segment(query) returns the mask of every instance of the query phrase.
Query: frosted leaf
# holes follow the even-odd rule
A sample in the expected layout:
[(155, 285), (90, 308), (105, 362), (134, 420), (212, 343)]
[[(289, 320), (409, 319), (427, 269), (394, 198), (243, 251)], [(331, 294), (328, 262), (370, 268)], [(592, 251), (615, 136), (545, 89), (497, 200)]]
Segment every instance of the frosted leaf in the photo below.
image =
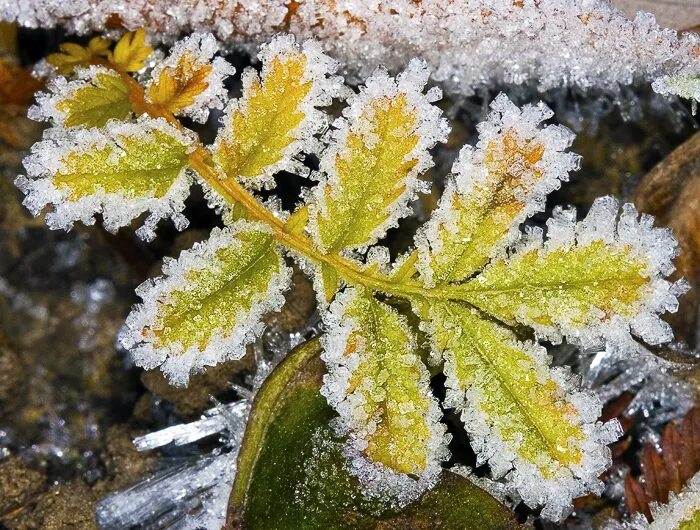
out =
[(572, 499), (590, 492), (601, 493), (603, 484), (597, 478), (611, 463), (610, 449), (606, 446), (620, 435), (617, 420), (604, 424), (596, 421), (601, 411), (601, 403), (591, 391), (578, 390), (578, 381), (564, 368), (550, 368), (546, 349), (532, 342), (520, 342), (510, 330), (481, 316), (477, 311), (456, 303), (433, 305), (430, 311), (431, 321), (429, 328), (436, 350), (444, 357), (447, 393), (444, 405), (458, 409), (472, 446), (477, 455), (477, 465), (488, 462), (495, 478), (503, 476), (512, 483), (529, 507), (544, 506), (541, 516), (551, 520), (561, 520), (570, 512)]
[(519, 226), (526, 218), (543, 209), (547, 194), (559, 188), (561, 181), (568, 181), (568, 173), (578, 167), (578, 156), (564, 151), (572, 142), (573, 134), (563, 126), (539, 127), (540, 123), (553, 114), (543, 103), (518, 108), (503, 93), (491, 103), (492, 110), (487, 119), (478, 125), (479, 140), (475, 148), (471, 146), (464, 147), (453, 167), (453, 179), (449, 182), (436, 210), (416, 238), (419, 255), (419, 269), (425, 283), (429, 285), (466, 279), (493, 258), (504, 255), (506, 247), (519, 236)]
[(71, 31), (81, 33), (104, 29), (111, 15), (117, 15), (125, 28), (145, 27), (160, 38), (169, 41), (191, 31), (211, 31), (229, 47), (245, 47), (250, 50), (282, 31), (290, 31), (299, 37), (320, 39), (327, 53), (339, 60), (358, 79), (366, 78), (380, 64), (396, 72), (414, 56), (425, 58), (433, 73), (433, 78), (452, 94), (471, 95), (481, 88), (504, 85), (528, 85), (544, 91), (559, 87), (618, 91), (620, 86), (649, 83), (664, 76), (700, 74), (698, 51), (700, 37), (692, 32), (681, 33), (659, 26), (652, 15), (640, 12), (632, 21), (607, 1), (559, 0), (555, 2), (474, 0), (449, 2), (438, 0), (393, 0), (389, 2), (290, 2), (286, 0), (259, 0), (255, 2), (222, 2), (218, 0), (204, 0), (174, 4), (171, 0), (153, 0), (135, 3), (131, 0), (78, 0), (70, 2), (39, 0), (23, 0), (19, 2), (5, 2), (0, 9), (0, 19), (19, 21), (24, 26), (53, 27), (60, 23)]
[(292, 35), (279, 35), (261, 49), (259, 56), (263, 64), (260, 76), (250, 67), (242, 75), (243, 93), (240, 99), (231, 101), (222, 120), (223, 125), (212, 148), (214, 159), (224, 173), (223, 177), (237, 179), (250, 188), (273, 187), (273, 175), (281, 170), (306, 171), (296, 157), (302, 152), (315, 152), (320, 147), (314, 136), (327, 128), (327, 115), (316, 108), (330, 105), (333, 98), (344, 95), (342, 78), (332, 75), (338, 67), (338, 63), (323, 53), (319, 44), (308, 40), (299, 46)]
[(544, 244), (531, 241), (515, 248), (508, 257), (493, 261), (472, 281), (464, 285), (465, 300), (500, 320), (513, 325), (517, 323), (530, 326), (548, 340), (560, 341), (562, 336), (585, 347), (598, 346), (604, 337), (620, 343), (622, 330), (630, 330), (650, 344), (658, 344), (672, 340), (672, 329), (657, 316), (666, 311), (674, 312), (677, 308), (677, 296), (685, 291), (685, 282), (672, 283), (663, 278), (674, 270), (672, 260), (677, 254), (677, 245), (668, 229), (653, 228), (653, 218), (647, 215), (639, 216), (632, 204), (624, 204), (618, 220), (619, 204), (612, 196), (596, 199), (584, 221), (577, 223), (575, 210), (556, 208), (548, 224), (547, 239)]
[(151, 74), (151, 80), (146, 88), (147, 98), (150, 102), (161, 107), (178, 116), (187, 116), (203, 124), (207, 120), (210, 108), (223, 109), (227, 98), (227, 92), (224, 86), (224, 80), (235, 73), (235, 69), (222, 57), (213, 58), (218, 50), (218, 45), (213, 35), (208, 33), (192, 35), (176, 43), (165, 60), (158, 63)]
[[(449, 456), (446, 446), (448, 438), (440, 421), (442, 413), (429, 387), (429, 373), (421, 361), (415, 339), (402, 316), (394, 309), (378, 301), (370, 294), (349, 289), (338, 295), (323, 318), (328, 332), (322, 337), (323, 357), (328, 369), (321, 392), (340, 415), (336, 423), (337, 430), (349, 436), (350, 471), (361, 477), (365, 486), (398, 494), (403, 486), (418, 493), (434, 484), (441, 468), (439, 464)], [(404, 475), (418, 476), (417, 480)]]
[(407, 202), (415, 198), (420, 188), (419, 175), (434, 164), (428, 150), (438, 142), (446, 141), (448, 126), (439, 108), (430, 103), (440, 97), (440, 91), (422, 94), (429, 74), (424, 61), (412, 60), (406, 70), (396, 78), (391, 78), (385, 69), (377, 69), (343, 112), (344, 117), (334, 122), (333, 143), (324, 153), (320, 163), (320, 168), (323, 176), (314, 193), (314, 201), (311, 205), (311, 230), (317, 244), (326, 252), (365, 248), (384, 236), (388, 229), (397, 225), (398, 220), (411, 212)]
[(655, 81), (652, 86), (655, 91), (663, 95), (674, 95), (691, 100), (694, 115), (696, 111), (698, 102), (700, 102), (700, 74), (693, 76), (683, 75), (669, 76), (665, 76)]
[(680, 493), (676, 494), (670, 491), (669, 498), (669, 502), (666, 504), (652, 503), (650, 507), (654, 520), (649, 526), (649, 530), (692, 530), (700, 527), (700, 472), (693, 476)]
[(265, 313), (278, 310), (284, 303), (283, 293), (289, 286), (292, 271), (285, 264), (277, 249), (271, 234), (262, 226), (243, 221), (239, 221), (223, 230), (215, 228), (208, 241), (195, 244), (192, 249), (181, 253), (179, 258), (166, 260), (163, 267), (164, 277), (143, 283), (136, 292), (144, 301), (133, 308), (119, 337), (121, 345), (131, 350), (136, 364), (148, 370), (159, 366), (174, 385), (186, 385), (191, 372), (231, 359), (241, 358), (245, 352), (245, 346), (259, 336), (263, 329), (261, 318)]
[(30, 155), (23, 161), (28, 176), (19, 176), (14, 183), (26, 194), (23, 204), (36, 216), (50, 203), (55, 209), (45, 215), (47, 224), (52, 229), (70, 229), (77, 220), (89, 225), (95, 222), (95, 214), (101, 213), (105, 229), (114, 232), (145, 212), (150, 212), (143, 225), (136, 233), (146, 240), (152, 240), (158, 220), (171, 217), (179, 230), (188, 225), (182, 213), (185, 199), (189, 194), (191, 179), (187, 172), (187, 157), (192, 148), (192, 141), (162, 119), (148, 119), (132, 123), (109, 122), (104, 129), (74, 129), (59, 131), (33, 146)]
[(70, 127), (80, 126), (87, 127), (102, 127), (110, 120), (125, 120), (132, 115), (132, 108), (129, 99), (129, 89), (126, 83), (118, 73), (102, 67), (92, 66), (87, 69), (79, 69), (76, 73), (77, 80), (69, 82), (66, 78), (59, 76), (50, 80), (47, 87), (49, 92), (36, 94), (37, 104), (29, 109), (28, 117), (37, 121), (50, 121), (55, 125)]

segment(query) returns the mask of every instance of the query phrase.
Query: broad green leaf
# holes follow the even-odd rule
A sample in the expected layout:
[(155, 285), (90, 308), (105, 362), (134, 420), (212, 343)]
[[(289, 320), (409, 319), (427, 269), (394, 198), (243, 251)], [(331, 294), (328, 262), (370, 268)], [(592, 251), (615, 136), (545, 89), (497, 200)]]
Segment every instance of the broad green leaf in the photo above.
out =
[(675, 310), (677, 294), (682, 293), (682, 287), (672, 285), (661, 277), (672, 268), (671, 259), (676, 255), (675, 244), (667, 230), (652, 228), (645, 217), (639, 222), (633, 205), (625, 205), (618, 223), (618, 202), (610, 197), (596, 200), (585, 220), (575, 224), (576, 211), (556, 208), (549, 222), (548, 241), (543, 244), (541, 235), (513, 252), (509, 257), (492, 261), (476, 278), (461, 287), (462, 299), (509, 325), (522, 324), (532, 327), (550, 340), (560, 340), (563, 335), (571, 340), (588, 345), (604, 334), (609, 327), (623, 328), (625, 321), (649, 343), (658, 343), (670, 339), (670, 329), (653, 314), (659, 308)]
[(241, 99), (231, 101), (213, 149), (214, 160), (220, 166), (225, 178), (234, 178), (255, 189), (272, 186), (274, 173), (284, 169), (294, 169), (301, 165), (293, 159), (301, 152), (314, 146), (313, 136), (327, 126), (327, 116), (315, 108), (330, 104), (332, 96), (340, 91), (340, 82), (338, 78), (330, 77), (337, 67), (336, 63), (322, 53), (317, 43), (308, 41), (300, 47), (296, 45), (291, 35), (277, 36), (261, 52), (260, 57), (263, 62), (261, 77), (252, 69), (246, 69), (243, 74), (243, 91)]
[(51, 102), (59, 114), (57, 121), (68, 127), (82, 126), (87, 127), (102, 127), (110, 120), (125, 120), (132, 115), (132, 107), (129, 98), (129, 87), (118, 73), (102, 69), (95, 69), (90, 71), (87, 82), (81, 81), (69, 84), (62, 94), (58, 93), (53, 97)]
[(354, 445), (369, 460), (401, 473), (419, 476), (439, 473), (439, 463), (448, 457), (444, 441), (444, 426), (439, 422), (442, 414), (429, 387), (429, 374), (421, 359), (415, 339), (405, 320), (396, 310), (377, 300), (371, 294), (348, 289), (331, 307), (331, 313), (327, 318), (328, 334), (323, 338), (325, 352), (323, 357), (329, 369), (323, 391), (332, 406), (338, 410)]
[(68, 229), (78, 220), (88, 224), (94, 223), (94, 214), (101, 212), (106, 229), (114, 231), (145, 212), (151, 213), (137, 233), (150, 240), (159, 219), (171, 216), (179, 229), (186, 226), (188, 221), (181, 214), (191, 181), (186, 170), (191, 141), (163, 120), (143, 119), (136, 123), (109, 122), (104, 129), (70, 130), (57, 139), (48, 139), (34, 145), (31, 156), (24, 160), (29, 177), (19, 177), (15, 183), (27, 194), (24, 203), (36, 216), (46, 204), (52, 204), (55, 210), (46, 216), (47, 224), (52, 228)]
[(164, 111), (177, 115), (183, 115), (191, 117), (197, 121), (205, 122), (209, 115), (209, 108), (222, 109), (227, 98), (227, 91), (223, 83), (226, 77), (233, 74), (236, 70), (222, 57), (213, 58), (218, 49), (216, 39), (210, 34), (196, 33), (177, 42), (166, 59), (158, 64), (152, 73), (151, 80), (146, 88), (147, 97), (150, 102)]
[(223, 230), (214, 229), (208, 241), (196, 244), (191, 250), (182, 252), (178, 260), (168, 260), (164, 266), (164, 277), (140, 287), (138, 293), (144, 301), (130, 315), (120, 341), (132, 351), (137, 364), (149, 369), (159, 365), (173, 384), (182, 385), (187, 383), (191, 371), (201, 371), (204, 367), (243, 356), (246, 347), (262, 330), (261, 318), (265, 313), (278, 310), (284, 302), (283, 293), (289, 285), (291, 273), (278, 252), (272, 235), (260, 226), (242, 220)]
[(570, 145), (573, 136), (568, 129), (558, 126), (549, 126), (540, 130), (537, 125), (552, 114), (546, 107), (525, 106), (521, 111), (502, 94), (492, 104), (492, 111), (486, 122), (479, 125), (480, 139), (476, 149), (469, 146), (463, 148), (457, 161), (453, 167), (454, 181), (449, 183), (436, 211), (417, 239), (421, 262), (420, 268), (425, 282), (430, 285), (464, 280), (472, 275), (493, 257), (499, 255), (517, 237), (519, 224), (529, 216), (543, 208), (546, 194), (560, 186), (560, 181), (568, 179), (568, 172), (576, 168), (577, 156), (562, 151)]
[(292, 351), (270, 376), (256, 396), (238, 460), (238, 470), (229, 505), (229, 527), (250, 530), (326, 530), (435, 527), (445, 530), (503, 530), (520, 528), (510, 511), (488, 494), (463, 477), (445, 471), (436, 487), (402, 510), (378, 498), (366, 497), (357, 478), (348, 473), (343, 452), (344, 442), (327, 424), (336, 414), (319, 393), (324, 367), (319, 357), (320, 350), (319, 341), (311, 341)]
[(436, 349), (442, 353), (445, 363), (447, 393), (446, 404), (461, 410), (464, 425), (472, 440), (472, 445), (481, 461), (488, 460), (495, 476), (507, 473), (528, 505), (545, 504), (545, 517), (559, 519), (579, 492), (598, 488), (598, 474), (604, 470), (610, 457), (605, 444), (617, 438), (614, 426), (604, 427), (594, 423), (600, 412), (600, 403), (593, 393), (575, 391), (573, 383), (562, 369), (550, 370), (546, 349), (530, 342), (520, 342), (510, 330), (485, 318), (476, 310), (457, 303), (446, 303), (431, 307), (433, 333)]
[(405, 72), (395, 80), (380, 70), (367, 80), (367, 87), (357, 96), (345, 113), (347, 119), (342, 120), (335, 134), (336, 142), (324, 155), (321, 161), (321, 169), (327, 176), (316, 186), (313, 229), (317, 244), (327, 253), (365, 247), (374, 243), (402, 217), (411, 212), (406, 203), (415, 196), (419, 186), (418, 174), (433, 165), (428, 149), (445, 139), (446, 123), (440, 117), (440, 112), (422, 92), (426, 80), (425, 65), (418, 61), (413, 61)]

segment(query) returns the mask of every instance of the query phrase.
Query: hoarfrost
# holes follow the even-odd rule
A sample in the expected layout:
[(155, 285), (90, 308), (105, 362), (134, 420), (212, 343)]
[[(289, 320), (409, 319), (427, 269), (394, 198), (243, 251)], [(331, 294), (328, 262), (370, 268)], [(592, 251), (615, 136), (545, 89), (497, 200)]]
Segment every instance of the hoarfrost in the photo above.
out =
[(5, 2), (0, 9), (0, 18), (32, 27), (62, 25), (77, 33), (106, 29), (105, 24), (115, 14), (128, 29), (144, 27), (152, 33), (171, 40), (181, 34), (196, 31), (211, 31), (229, 46), (251, 48), (268, 40), (279, 31), (288, 31), (300, 38), (316, 38), (359, 79), (366, 78), (380, 63), (396, 71), (413, 56), (424, 57), (432, 69), (434, 79), (453, 94), (470, 95), (482, 87), (532, 84), (542, 91), (557, 87), (597, 88), (617, 92), (621, 86), (652, 82), (666, 76), (698, 76), (700, 68), (697, 51), (700, 37), (690, 32), (680, 35), (670, 29), (661, 28), (650, 13), (638, 13), (632, 21), (605, 0), (575, 0), (506, 2), (491, 0), (461, 0), (447, 3), (441, 0), (374, 2), (354, 0), (337, 5), (333, 2), (304, 2), (291, 4), (286, 0), (267, 0), (223, 3), (218, 0), (187, 1), (174, 4), (169, 0), (152, 0), (148, 2), (81, 0), (67, 3), (57, 0), (26, 0), (21, 2)]
[(54, 210), (46, 214), (46, 223), (50, 228), (69, 230), (77, 220), (89, 226), (95, 223), (95, 214), (102, 214), (103, 224), (108, 231), (115, 232), (145, 212), (150, 212), (143, 225), (136, 231), (138, 235), (148, 241), (154, 239), (156, 225), (160, 219), (170, 217), (179, 230), (184, 229), (189, 223), (182, 213), (191, 183), (191, 178), (184, 164), (171, 186), (162, 197), (150, 196), (129, 196), (128, 182), (124, 182), (124, 193), (107, 192), (103, 189), (75, 200), (71, 199), (72, 191), (68, 188), (58, 188), (51, 177), (66, 171), (64, 159), (70, 155), (89, 154), (98, 150), (110, 149), (110, 153), (105, 171), (128, 155), (121, 143), (123, 138), (142, 140), (144, 144), (155, 144), (154, 132), (162, 132), (192, 150), (192, 140), (163, 120), (148, 118), (132, 123), (110, 122), (102, 129), (51, 129), (44, 140), (33, 145), (30, 154), (23, 161), (28, 176), (18, 176), (14, 183), (26, 196), (23, 203), (36, 217), (47, 204), (54, 205)]
[(156, 65), (151, 74), (152, 81), (147, 88), (157, 81), (166, 69), (172, 72), (178, 72), (177, 66), (182, 60), (190, 65), (191, 70), (196, 70), (210, 65), (212, 69), (206, 78), (207, 87), (195, 97), (195, 102), (176, 114), (187, 116), (200, 123), (204, 123), (209, 115), (209, 109), (223, 109), (228, 95), (224, 84), (224, 80), (235, 73), (235, 68), (222, 57), (214, 57), (220, 47), (211, 33), (196, 33), (179, 41), (174, 45), (166, 59)]
[(119, 335), (119, 342), (131, 352), (136, 364), (146, 369), (160, 367), (174, 385), (186, 385), (191, 372), (198, 371), (226, 360), (241, 358), (245, 353), (245, 346), (259, 337), (264, 328), (261, 318), (267, 312), (279, 310), (285, 302), (283, 294), (291, 282), (291, 269), (284, 264), (283, 257), (279, 257), (279, 274), (272, 278), (265, 291), (254, 296), (250, 310), (245, 314), (237, 315), (237, 325), (231, 330), (216, 330), (202, 351), (197, 344), (185, 350), (180, 343), (173, 343), (156, 347), (153, 338), (142, 331), (156, 321), (159, 307), (169, 299), (169, 293), (184, 288), (188, 283), (187, 274), (193, 270), (211, 269), (218, 249), (242, 245), (235, 237), (237, 233), (251, 228), (265, 230), (263, 226), (254, 225), (244, 221), (240, 221), (225, 229), (213, 228), (209, 240), (194, 244), (192, 249), (183, 251), (177, 260), (169, 259), (162, 265), (165, 276), (142, 283), (136, 291), (143, 301), (134, 307)]

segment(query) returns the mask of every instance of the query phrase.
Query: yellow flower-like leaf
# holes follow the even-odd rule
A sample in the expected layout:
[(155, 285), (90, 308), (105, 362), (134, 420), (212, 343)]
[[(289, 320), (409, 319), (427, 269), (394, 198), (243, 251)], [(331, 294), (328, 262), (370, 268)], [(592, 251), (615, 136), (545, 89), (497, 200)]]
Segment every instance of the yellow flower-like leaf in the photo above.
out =
[(182, 213), (191, 182), (186, 170), (191, 141), (163, 120), (144, 119), (136, 123), (109, 122), (103, 130), (70, 129), (58, 140), (48, 139), (35, 145), (31, 156), (24, 160), (28, 177), (18, 177), (16, 183), (27, 195), (23, 203), (36, 215), (48, 204), (54, 205), (54, 211), (47, 214), (46, 221), (51, 228), (69, 229), (76, 220), (92, 225), (96, 213), (102, 213), (105, 228), (114, 231), (145, 212), (151, 213), (137, 233), (148, 240), (154, 236), (154, 228), (160, 218), (172, 217), (179, 229), (188, 224)]
[(30, 110), (30, 117), (37, 120), (48, 119), (66, 127), (102, 127), (110, 120), (125, 120), (131, 116), (132, 108), (129, 98), (129, 89), (126, 83), (118, 73), (99, 67), (93, 67), (79, 71), (79, 79), (69, 83), (63, 78), (57, 78), (48, 84), (49, 92), (37, 96), (38, 105)]
[(206, 120), (209, 108), (223, 108), (227, 93), (222, 83), (225, 77), (233, 74), (235, 70), (222, 58), (212, 58), (218, 49), (216, 41), (211, 34), (195, 34), (177, 43), (166, 60), (158, 65), (152, 75), (152, 79), (147, 88), (147, 96), (150, 102), (173, 114), (190, 116), (202, 122)]
[(495, 477), (507, 473), (528, 505), (545, 504), (544, 512), (547, 518), (559, 519), (568, 507), (575, 492), (581, 489), (599, 489), (598, 477), (610, 458), (606, 445), (617, 437), (616, 422), (605, 426), (595, 423), (602, 407), (594, 394), (575, 390), (575, 381), (562, 369), (550, 369), (546, 349), (531, 342), (519, 342), (511, 331), (485, 318), (474, 309), (455, 303), (433, 305), (431, 313), (434, 340), (444, 359), (447, 391), (446, 404), (458, 409), (480, 462), (488, 461)]
[(549, 222), (548, 240), (544, 249), (540, 231), (509, 257), (493, 261), (472, 281), (464, 285), (465, 299), (485, 312), (509, 324), (523, 324), (533, 328), (551, 340), (560, 340), (563, 335), (572, 341), (591, 346), (611, 329), (621, 330), (629, 326), (649, 343), (656, 344), (672, 339), (671, 329), (655, 315), (666, 310), (676, 311), (678, 294), (684, 292), (681, 284), (675, 286), (660, 277), (673, 271), (671, 259), (676, 253), (676, 245), (668, 230), (652, 228), (648, 216), (639, 221), (633, 205), (625, 205), (618, 222), (618, 203), (611, 197), (596, 200), (585, 220), (577, 224), (575, 210), (556, 209), (553, 217)]
[[(405, 320), (396, 310), (377, 300), (370, 294), (351, 289), (339, 295), (331, 307), (327, 322), (330, 332), (322, 339), (324, 346), (323, 357), (329, 369), (322, 392), (341, 415), (342, 428), (349, 433), (352, 446), (373, 463), (378, 463), (392, 471), (416, 476), (428, 481), (438, 473), (440, 461), (446, 458), (444, 443), (444, 427), (439, 423), (441, 412), (429, 388), (429, 374), (418, 353), (416, 341)], [(355, 464), (369, 473), (372, 465), (359, 462)]]
[(339, 78), (331, 76), (338, 64), (323, 54), (319, 45), (311, 40), (300, 46), (296, 45), (292, 36), (278, 36), (259, 53), (263, 64), (260, 78), (252, 68), (243, 73), (243, 93), (241, 99), (232, 101), (229, 105), (213, 150), (213, 156), (226, 178), (235, 178), (251, 188), (269, 187), (274, 183), (273, 174), (281, 170), (305, 169), (293, 158), (303, 151), (314, 151), (318, 148), (313, 136), (327, 128), (327, 117), (315, 107), (330, 105), (333, 96), (340, 94), (342, 84)]
[(440, 110), (429, 103), (437, 96), (432, 92), (427, 97), (422, 92), (428, 76), (424, 63), (414, 60), (405, 72), (396, 79), (391, 79), (385, 71), (380, 70), (367, 80), (367, 85), (345, 112), (347, 119), (341, 121), (335, 135), (337, 142), (324, 155), (321, 161), (321, 169), (326, 176), (316, 189), (312, 229), (317, 243), (326, 253), (365, 247), (376, 242), (402, 217), (409, 213), (408, 201), (415, 197), (419, 187), (418, 175), (433, 164), (428, 151), (438, 141), (444, 141), (447, 130), (446, 122), (440, 118)]
[(182, 385), (187, 384), (190, 373), (229, 359), (243, 357), (245, 346), (256, 338), (264, 328), (260, 320), (264, 313), (278, 310), (284, 302), (283, 293), (288, 286), (292, 270), (285, 266), (271, 234), (259, 226), (245, 221), (239, 221), (224, 230), (214, 229), (208, 241), (196, 244), (191, 250), (182, 252), (178, 260), (167, 260), (164, 266), (165, 277), (145, 284), (137, 290), (144, 302), (132, 311), (119, 341), (132, 350), (137, 364), (148, 369), (160, 366), (173, 384)]
[(476, 149), (469, 146), (464, 148), (453, 168), (454, 180), (448, 184), (437, 209), (417, 239), (420, 256), (420, 268), (425, 282), (429, 285), (464, 280), (488, 262), (490, 258), (497, 256), (518, 236), (518, 227), (527, 217), (543, 208), (546, 195), (568, 178), (568, 172), (577, 166), (577, 156), (562, 151), (571, 144), (573, 137), (569, 130), (559, 126), (549, 126), (543, 129), (538, 128), (539, 123), (553, 114), (544, 106), (527, 106), (520, 110), (502, 94), (492, 104), (492, 111), (487, 121), (479, 125), (480, 139)]
[(45, 59), (50, 65), (54, 66), (60, 75), (71, 75), (77, 66), (88, 66), (95, 59), (106, 58), (109, 54), (110, 40), (99, 37), (93, 37), (85, 47), (74, 43), (64, 43), (59, 46), (60, 53), (49, 54)]
[(109, 55), (110, 62), (128, 72), (135, 72), (142, 69), (145, 65), (145, 62), (153, 51), (153, 48), (146, 43), (146, 32), (142, 29), (125, 34), (117, 43), (113, 50)]

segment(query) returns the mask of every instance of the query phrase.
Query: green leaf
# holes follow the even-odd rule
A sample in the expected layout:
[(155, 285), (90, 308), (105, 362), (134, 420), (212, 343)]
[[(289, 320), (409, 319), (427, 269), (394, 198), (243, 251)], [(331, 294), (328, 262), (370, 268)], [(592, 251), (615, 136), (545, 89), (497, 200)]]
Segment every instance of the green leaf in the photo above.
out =
[(317, 274), (316, 285), (317, 291), (320, 291), (322, 296), (326, 303), (330, 303), (340, 286), (340, 279), (337, 270), (332, 266), (325, 263), (322, 263), (318, 266), (316, 276)]
[(213, 147), (213, 157), (226, 178), (238, 179), (247, 186), (253, 188), (270, 187), (274, 184), (273, 175), (280, 170), (303, 169), (303, 165), (293, 159), (303, 150), (314, 150), (314, 135), (326, 127), (327, 117), (315, 107), (329, 105), (331, 97), (340, 91), (340, 79), (330, 76), (337, 67), (336, 63), (323, 54), (318, 44), (307, 40), (301, 47), (296, 45), (291, 35), (277, 36), (261, 52), (260, 57), (263, 63), (261, 77), (252, 69), (246, 69), (243, 74), (243, 93), (240, 100), (233, 100), (229, 105), (216, 141)]
[(492, 258), (502, 253), (519, 235), (518, 227), (527, 217), (542, 209), (547, 193), (559, 187), (560, 181), (568, 179), (568, 172), (577, 167), (577, 156), (563, 151), (572, 142), (573, 134), (563, 127), (553, 125), (539, 130), (537, 124), (552, 114), (546, 107), (526, 106), (521, 110), (508, 100), (504, 94), (492, 102), (492, 111), (486, 122), (479, 125), (480, 139), (476, 149), (470, 146), (464, 147), (453, 167), (454, 179), (448, 184), (437, 209), (417, 238), (417, 246), (420, 252), (420, 268), (424, 281), (429, 285), (460, 281), (468, 278)]
[(371, 462), (378, 463), (390, 470), (419, 477), (428, 482), (440, 472), (440, 465), (449, 455), (444, 434), (446, 428), (440, 422), (442, 413), (429, 387), (429, 373), (421, 359), (416, 341), (404, 318), (396, 310), (377, 300), (369, 293), (350, 289), (338, 297), (326, 319), (328, 333), (323, 339), (328, 374), (322, 391), (330, 403), (340, 414), (344, 430), (348, 431), (352, 444), (358, 451), (358, 462), (364, 459), (359, 456), (359, 451)]
[(562, 368), (550, 370), (546, 349), (536, 344), (519, 341), (512, 331), (487, 319), (476, 310), (457, 303), (433, 305), (431, 311), (433, 336), (436, 348), (444, 357), (447, 390), (446, 404), (461, 411), (465, 428), (472, 438), (472, 445), (481, 461), (488, 460), (496, 477), (507, 472), (528, 505), (545, 504), (544, 516), (558, 520), (569, 507), (572, 499), (579, 491), (598, 488), (598, 474), (605, 469), (610, 453), (605, 444), (617, 439), (616, 425), (602, 426), (594, 422), (600, 413), (600, 403), (593, 393), (575, 390), (575, 383)]
[(110, 120), (125, 120), (131, 116), (132, 112), (128, 86), (118, 73), (104, 69), (92, 68), (89, 72), (86, 79), (71, 83), (51, 97), (49, 105), (53, 105), (58, 112), (54, 114), (56, 121), (67, 127), (83, 126), (88, 127), (102, 127)]
[(223, 230), (215, 229), (208, 241), (196, 244), (191, 250), (182, 252), (178, 260), (168, 260), (164, 266), (165, 277), (145, 284), (138, 291), (144, 302), (132, 311), (120, 339), (123, 345), (132, 350), (136, 363), (148, 369), (159, 365), (173, 384), (186, 384), (191, 371), (201, 371), (204, 367), (244, 356), (246, 346), (262, 332), (261, 318), (265, 313), (278, 310), (284, 303), (283, 293), (289, 285), (291, 271), (285, 264), (277, 249), (272, 235), (260, 226), (244, 221), (240, 221)]
[(365, 247), (374, 243), (386, 233), (387, 229), (397, 224), (398, 219), (411, 212), (406, 203), (415, 196), (420, 184), (418, 175), (433, 164), (428, 151), (437, 141), (444, 141), (446, 123), (440, 119), (440, 112), (422, 92), (427, 76), (422, 75), (426, 66), (419, 61), (412, 61), (406, 72), (395, 80), (388, 77), (385, 71), (379, 71), (367, 80), (367, 88), (357, 96), (345, 113), (347, 119), (340, 120), (338, 129), (334, 134), (337, 141), (324, 155), (321, 161), (321, 169), (326, 175), (316, 188), (312, 225), (317, 244), (327, 253)]
[(324, 369), (319, 357), (320, 343), (316, 340), (298, 347), (275, 369), (256, 396), (239, 456), (237, 474), (230, 500), (229, 513), (229, 526), (249, 530), (323, 530), (436, 527), (446, 530), (503, 530), (519, 528), (511, 513), (495, 499), (463, 477), (445, 471), (436, 488), (401, 510), (378, 499), (365, 497), (358, 479), (347, 472), (343, 450), (344, 443), (327, 424), (336, 415), (319, 393)]
[(160, 218), (172, 217), (179, 229), (184, 228), (188, 223), (181, 213), (184, 208), (184, 200), (188, 196), (191, 179), (186, 171), (191, 140), (163, 120), (147, 118), (134, 123), (109, 122), (104, 129), (68, 130), (61, 138), (45, 140), (34, 145), (31, 156), (24, 160), (29, 177), (19, 177), (16, 183), (27, 195), (24, 203), (36, 216), (47, 203), (54, 205), (54, 212), (47, 214), (46, 221), (51, 228), (69, 229), (77, 219), (87, 224), (94, 224), (94, 214), (102, 213), (104, 224), (108, 230), (115, 231), (146, 211), (151, 213), (137, 233), (146, 239), (154, 238), (154, 228)]

